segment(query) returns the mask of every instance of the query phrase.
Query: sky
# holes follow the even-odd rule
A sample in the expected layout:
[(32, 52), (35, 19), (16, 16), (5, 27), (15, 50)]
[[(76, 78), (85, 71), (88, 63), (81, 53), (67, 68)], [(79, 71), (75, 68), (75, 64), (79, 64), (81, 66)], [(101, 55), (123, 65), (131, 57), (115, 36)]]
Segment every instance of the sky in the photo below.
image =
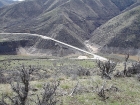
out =
[(15, 1), (25, 1), (23, 0), (12, 0)]

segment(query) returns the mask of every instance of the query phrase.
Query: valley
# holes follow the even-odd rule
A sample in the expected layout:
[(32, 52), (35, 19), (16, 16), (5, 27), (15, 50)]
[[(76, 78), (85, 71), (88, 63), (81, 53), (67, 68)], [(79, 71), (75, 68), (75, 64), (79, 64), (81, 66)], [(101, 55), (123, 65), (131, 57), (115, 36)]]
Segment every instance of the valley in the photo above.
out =
[[(129, 49), (131, 54), (139, 54), (139, 16), (139, 0), (124, 0), (121, 2), (117, 0), (106, 0), (108, 1), (100, 0), (101, 1), (95, 0), (86, 1), (84, 0), (80, 0), (76, 1), (72, 0), (53, 0), (55, 1), (47, 0), (48, 1), (42, 0), (28, 0), (30, 1), (25, 1), (14, 4), (0, 9), (0, 24), (1, 22), (0, 31), (2, 33), (23, 33), (40, 34), (63, 42), (82, 49), (86, 49), (84, 42), (89, 40), (90, 45), (95, 45), (99, 46), (98, 51), (104, 53), (106, 48), (112, 52), (105, 52), (109, 53), (113, 52), (113, 53), (117, 52), (118, 53), (122, 52), (124, 54)], [(114, 47), (114, 51), (110, 50)], [(46, 46), (46, 44), (40, 46)], [(134, 52), (131, 52), (134, 48)], [(133, 13), (135, 15), (130, 15)], [(120, 50), (123, 49), (124, 51)]]
[(15, 1), (11, 0), (0, 0), (0, 105), (75, 105), (139, 105), (140, 101), (140, 0), (22, 0)]

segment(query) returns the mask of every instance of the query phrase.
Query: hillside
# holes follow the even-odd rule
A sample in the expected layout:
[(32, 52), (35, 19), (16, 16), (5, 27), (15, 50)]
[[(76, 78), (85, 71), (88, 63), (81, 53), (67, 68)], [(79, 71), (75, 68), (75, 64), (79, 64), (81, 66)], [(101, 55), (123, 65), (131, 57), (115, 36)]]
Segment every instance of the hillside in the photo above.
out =
[[(66, 43), (80, 48), (86, 49), (86, 48), (83, 42), (90, 39), (96, 29), (112, 18), (118, 15), (127, 8), (128, 8), (135, 4), (137, 2), (134, 0), (123, 0), (123, 2), (121, 2), (117, 0), (68, 0), (28, 0), (26, 1), (20, 2), (13, 5), (8, 6), (1, 8), (0, 9), (0, 31), (1, 33), (5, 32), (16, 33), (33, 33), (40, 34), (46, 36), (48, 36)], [(41, 44), (37, 47), (43, 48), (42, 46), (46, 47), (45, 46), (46, 44), (39, 43)]]
[[(33, 0), (35, 1), (31, 1), (23, 2), (13, 6), (9, 6), (9, 8), (3, 8), (0, 12), (0, 17), (6, 17), (5, 22), (1, 21), (0, 23), (2, 23), (4, 27), (1, 27), (1, 31), (12, 32), (25, 32), (29, 31), (32, 33), (36, 33), (46, 35), (50, 35), (50, 33), (52, 37), (53, 31), (60, 25), (64, 25), (62, 26), (66, 27), (74, 33), (81, 39), (87, 39), (90, 37), (90, 33), (94, 31), (94, 29), (102, 24), (107, 20), (118, 14), (120, 12), (118, 8), (111, 2), (108, 0), (106, 2), (100, 1), (103, 3), (99, 3), (96, 1), (92, 0), (88, 0), (84, 1), (78, 0), (77, 1), (73, 0), (68, 1), (64, 0), (46, 0), (48, 1), (40, 0)], [(59, 28), (58, 33), (61, 31)], [(104, 9), (101, 9), (103, 5)], [(53, 27), (53, 30), (49, 29), (51, 28)], [(72, 34), (69, 35), (72, 36)]]
[[(18, 4), (7, 7), (0, 9), (0, 23), (3, 23), (0, 27), (0, 31), (3, 32), (25, 32), (36, 33), (52, 37), (60, 40), (67, 43), (69, 40), (69, 38), (78, 41), (83, 42), (83, 41), (88, 39), (92, 36), (89, 35), (98, 27), (102, 24), (104, 23), (111, 18), (117, 15), (120, 11), (116, 5), (114, 4), (109, 0), (104, 1), (104, 0), (99, 1), (97, 0), (92, 0), (88, 1), (82, 0), (71, 0), (67, 1), (67, 0), (38, 0), (35, 0), (31, 1), (27, 1), (19, 3)], [(69, 44), (73, 44), (73, 42), (68, 42)], [(64, 39), (63, 35), (66, 34)]]
[(134, 8), (135, 8), (135, 7), (140, 5), (140, 0), (136, 0), (136, 2), (131, 5), (124, 10), (122, 11), (125, 12)]
[[(64, 56), (70, 54), (74, 54), (78, 53), (79, 54), (85, 52), (83, 53), (87, 53), (91, 55), (96, 55), (89, 52), (79, 48), (73, 46), (60, 41), (52, 38), (37, 34), (21, 33), (0, 33), (0, 54), (13, 54), (30, 55), (36, 55), (38, 56), (43, 55)], [(74, 44), (80, 44), (78, 45), (83, 47), (81, 48), (85, 48), (85, 45), (82, 43), (78, 42), (74, 42), (73, 38), (72, 40), (71, 38), (70, 41), (73, 41)]]
[(140, 15), (140, 5), (136, 7), (117, 16), (113, 18), (97, 29), (92, 33), (93, 37), (90, 40), (90, 42), (98, 44), (101, 46), (115, 47), (122, 48), (130, 48), (139, 49), (140, 47)]
[(130, 6), (140, 0), (111, 0), (121, 11), (124, 10)]
[(16, 1), (10, 0), (0, 0), (0, 8), (7, 5), (14, 3), (16, 3)]

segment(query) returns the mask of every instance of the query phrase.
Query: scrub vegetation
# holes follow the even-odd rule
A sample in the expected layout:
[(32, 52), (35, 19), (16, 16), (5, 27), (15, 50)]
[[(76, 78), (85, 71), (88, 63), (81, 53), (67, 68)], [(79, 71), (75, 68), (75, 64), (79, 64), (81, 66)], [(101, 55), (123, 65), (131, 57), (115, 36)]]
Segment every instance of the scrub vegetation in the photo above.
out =
[(54, 57), (52, 58), (41, 57), (15, 56), (2, 56), (1, 54), (0, 59), (0, 100), (0, 104), (3, 105), (69, 105), (73, 104), (78, 105), (125, 105), (125, 104), (130, 105), (139, 105), (140, 91), (140, 82), (139, 84), (140, 78), (140, 61), (135, 61), (129, 60), (129, 55), (126, 55), (124, 60), (121, 63), (110, 60), (106, 62), (91, 60), (84, 60), (65, 58)]

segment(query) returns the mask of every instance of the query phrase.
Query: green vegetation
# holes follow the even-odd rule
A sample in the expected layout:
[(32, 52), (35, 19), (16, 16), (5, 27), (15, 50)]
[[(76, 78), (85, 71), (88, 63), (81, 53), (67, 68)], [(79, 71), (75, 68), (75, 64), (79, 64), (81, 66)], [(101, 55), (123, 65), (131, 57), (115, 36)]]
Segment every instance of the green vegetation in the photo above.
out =
[[(83, 49), (87, 49), (89, 43), (94, 45), (94, 43), (99, 44), (102, 51), (106, 53), (119, 52), (123, 53), (130, 52), (133, 54), (139, 53), (140, 43), (140, 39), (139, 35), (140, 31), (140, 8), (138, 0), (47, 0), (27, 0), (27, 1), (8, 6), (0, 9), (0, 49), (0, 54), (21, 54), (19, 55), (0, 55), (0, 105), (139, 105), (140, 101), (140, 61), (138, 61), (136, 57), (130, 55), (130, 60), (128, 60), (129, 56), (121, 57), (124, 55), (116, 54), (103, 55), (110, 59), (106, 63), (99, 60), (91, 60), (71, 59), (71, 57), (62, 57), (29, 56), (25, 56), (34, 53), (41, 55), (43, 52), (47, 55), (66, 56), (62, 54), (72, 54), (77, 55), (77, 52), (51, 40), (41, 39), (39, 34), (50, 37)], [(37, 36), (28, 34), (26, 33), (37, 33)], [(85, 40), (87, 45), (85, 47)], [(13, 32), (8, 34), (7, 32)], [(129, 49), (123, 49), (124, 47)], [(0, 0), (0, 2), (4, 0)]]
[[(4, 74), (6, 79), (7, 75), (8, 77), (16, 79), (18, 76), (18, 74), (12, 73), (13, 71), (17, 71), (18, 70), (20, 65), (18, 64), (23, 64), (28, 68), (30, 64), (32, 68), (35, 68), (39, 70), (33, 72), (33, 73), (30, 77), (31, 81), (30, 82), (30, 89), (29, 94), (33, 94), (30, 98), (31, 100), (36, 99), (36, 95), (38, 95), (41, 100), (42, 95), (41, 94), (46, 83), (53, 83), (58, 80), (59, 82), (60, 80), (60, 86), (58, 86), (56, 93), (58, 95), (57, 98), (59, 100), (57, 104), (60, 105), (69, 105), (73, 104), (78, 105), (100, 105), (98, 104), (105, 105), (126, 105), (124, 104), (131, 105), (139, 105), (140, 91), (140, 84), (136, 77), (112, 77), (111, 80), (101, 78), (101, 75), (95, 61), (89, 60), (77, 60), (65, 58), (58, 58), (53, 57), (53, 61), (51, 58), (41, 57), (36, 57), (30, 56), (32, 57), (24, 56), (13, 56), (15, 55), (9, 56), (4, 56), (4, 55), (0, 57), (1, 61), (1, 68), (2, 74)], [(0, 94), (2, 94), (7, 95), (11, 97), (15, 95), (9, 83), (7, 81), (5, 84), (1, 83), (0, 86)], [(6, 62), (9, 61), (10, 59), (10, 67), (6, 68), (7, 72), (4, 72), (2, 68), (2, 62)], [(104, 93), (106, 98), (105, 99), (99, 95), (98, 95), (103, 84), (104, 84), (105, 93)], [(116, 66), (118, 70), (122, 70), (124, 68), (120, 64)], [(90, 72), (90, 75), (86, 75), (87, 70), (91, 71)], [(36, 104), (32, 100), (31, 105), (32, 105)], [(10, 71), (12, 71), (10, 75), (9, 74)], [(105, 90), (108, 89), (108, 91)]]

